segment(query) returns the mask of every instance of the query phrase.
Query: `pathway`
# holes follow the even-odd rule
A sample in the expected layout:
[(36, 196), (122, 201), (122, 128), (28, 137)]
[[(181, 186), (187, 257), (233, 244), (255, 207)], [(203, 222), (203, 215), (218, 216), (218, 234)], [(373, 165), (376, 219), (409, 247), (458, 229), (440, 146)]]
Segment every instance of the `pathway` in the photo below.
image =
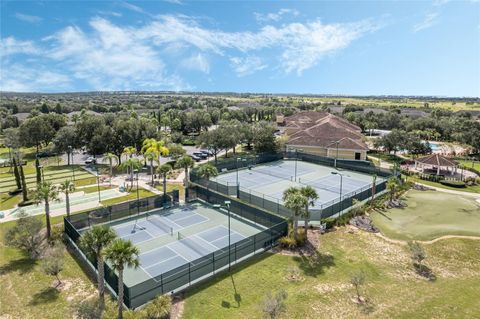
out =
[[(456, 238), (461, 239), (480, 240), (480, 236), (474, 236), (454, 235), (446, 235), (444, 236), (438, 237), (432, 240), (425, 241), (415, 240), (415, 242), (418, 242), (422, 244), (432, 244), (437, 242), (441, 240), (450, 239), (454, 239)], [(392, 239), (386, 236), (379, 232), (380, 233), (375, 233), (376, 236), (381, 238), (391, 243), (393, 243), (402, 245), (407, 246), (409, 241), (404, 240)]]
[(480, 199), (480, 193), (476, 193), (466, 192), (454, 190), (447, 189), (433, 186), (417, 182), (415, 182), (415, 184), (423, 186), (434, 189), (437, 191), (447, 193), (458, 195), (466, 196), (475, 197)]

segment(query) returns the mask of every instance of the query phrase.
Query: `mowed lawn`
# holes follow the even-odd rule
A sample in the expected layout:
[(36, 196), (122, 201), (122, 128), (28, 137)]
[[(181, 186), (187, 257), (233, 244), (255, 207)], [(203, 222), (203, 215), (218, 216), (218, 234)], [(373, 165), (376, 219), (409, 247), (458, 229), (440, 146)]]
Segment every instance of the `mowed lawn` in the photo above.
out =
[[(288, 294), (286, 305), (286, 312), (279, 318), (406, 318), (480, 318), (480, 269), (477, 262), (480, 257), (480, 241), (465, 239), (451, 239), (443, 240), (424, 246), (427, 254), (426, 264), (438, 278), (434, 281), (429, 281), (414, 272), (407, 246), (395, 243), (391, 243), (372, 234), (360, 231), (351, 234), (346, 228), (341, 228), (336, 231), (322, 235), (317, 264), (314, 258), (299, 257), (276, 254), (264, 254), (245, 264), (234, 267), (231, 276), (227, 273), (219, 274), (215, 279), (190, 290), (186, 294), (184, 318), (263, 318), (262, 303), (267, 293), (284, 289)], [(351, 275), (357, 271), (363, 271), (365, 275), (365, 284), (359, 289), (369, 302), (367, 306), (358, 306), (353, 300), (356, 292), (350, 283)], [(297, 269), (297, 281), (290, 280), (291, 269)]]
[(405, 194), (403, 198), (408, 206), (402, 209), (390, 209), (384, 212), (376, 212), (371, 215), (375, 225), (386, 235), (391, 238), (407, 240), (430, 240), (445, 235), (467, 235), (480, 236), (480, 203), (471, 197), (450, 194), (438, 191), (424, 191), (410, 190)]

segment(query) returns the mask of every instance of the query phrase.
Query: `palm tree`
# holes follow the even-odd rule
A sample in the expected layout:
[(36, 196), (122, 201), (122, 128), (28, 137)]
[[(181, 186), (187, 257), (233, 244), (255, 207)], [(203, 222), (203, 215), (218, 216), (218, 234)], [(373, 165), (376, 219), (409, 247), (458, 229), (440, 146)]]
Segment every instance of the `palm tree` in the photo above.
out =
[(43, 182), (38, 185), (36, 190), (33, 191), (33, 198), (34, 202), (38, 204), (44, 202), (45, 207), (46, 221), (47, 233), (47, 237), (49, 240), (51, 235), (50, 212), (50, 202), (59, 200), (58, 195), (58, 191), (57, 187), (53, 186), (51, 182)]
[(157, 140), (153, 138), (148, 138), (150, 139), (145, 139), (142, 144), (142, 150), (141, 148), (142, 153), (152, 152), (158, 156), (158, 162), (160, 166), (161, 160), (161, 156), (166, 156), (170, 153), (169, 152), (168, 148), (165, 146), (165, 142), (162, 140)]
[(163, 178), (163, 189), (164, 197), (166, 194), (166, 181), (168, 173), (170, 173), (172, 170), (172, 166), (168, 164), (165, 164), (158, 167), (158, 172)]
[(207, 180), (207, 189), (208, 191), (209, 187), (210, 178), (218, 175), (218, 171), (216, 167), (212, 165), (207, 163), (207, 164), (202, 165), (198, 168), (197, 172), (198, 176)]
[(116, 239), (105, 249), (105, 255), (106, 259), (110, 261), (114, 270), (118, 272), (118, 318), (123, 319), (123, 304), (124, 294), (123, 271), (125, 266), (130, 267), (137, 268), (140, 264), (139, 258), (138, 256), (140, 252), (138, 248), (131, 243), (133, 242), (120, 239)]
[(118, 165), (119, 160), (117, 156), (115, 154), (108, 152), (110, 153), (106, 153), (102, 160), (102, 162), (108, 162), (110, 169), (110, 187), (111, 185), (111, 181), (113, 177), (113, 161), (116, 161), (117, 165)]
[(305, 234), (307, 234), (310, 215), (309, 210), (309, 206), (314, 206), (315, 202), (319, 197), (316, 191), (313, 187), (309, 186), (305, 186), (300, 189), (300, 193), (305, 197), (307, 198), (307, 205), (305, 206), (304, 225), (305, 230)]
[(134, 181), (133, 173), (135, 169), (139, 170), (142, 166), (142, 164), (140, 160), (136, 158), (130, 158), (124, 162), (120, 165), (120, 168), (127, 168), (127, 171), (130, 170), (130, 177), (131, 185), (130, 189), (133, 189), (133, 179)]
[(289, 209), (292, 210), (293, 214), (292, 218), (293, 220), (294, 238), (296, 242), (298, 235), (298, 218), (301, 214), (302, 210), (308, 205), (308, 200), (301, 192), (299, 188), (293, 187), (289, 187), (283, 194), (283, 198), (284, 206)]
[(175, 163), (176, 168), (183, 168), (185, 171), (185, 182), (184, 186), (187, 187), (188, 187), (189, 179), (188, 170), (194, 166), (194, 162), (192, 158), (190, 156), (186, 155), (177, 160), (176, 165)]
[[(125, 147), (121, 155), (125, 155), (126, 156), (126, 160), (131, 159), (136, 152), (136, 148), (132, 146), (127, 146), (129, 147)], [(129, 172), (129, 168), (127, 165), (127, 175)]]
[(67, 218), (70, 218), (70, 207), (69, 194), (75, 191), (75, 185), (72, 181), (67, 179), (59, 185), (59, 191), (65, 194), (66, 208)]
[(104, 280), (104, 249), (116, 238), (116, 234), (114, 230), (110, 227), (103, 225), (96, 225), (84, 233), (80, 238), (80, 245), (88, 255), (96, 258), (97, 264), (97, 277), (99, 297), (103, 304), (105, 287)]
[(390, 203), (392, 202), (397, 188), (397, 181), (396, 177), (390, 177), (387, 182), (386, 186), (389, 191), (390, 195)]
[(154, 172), (153, 161), (157, 160), (156, 159), (156, 154), (150, 151), (144, 153), (144, 158), (150, 162), (150, 167), (152, 188), (154, 185)]

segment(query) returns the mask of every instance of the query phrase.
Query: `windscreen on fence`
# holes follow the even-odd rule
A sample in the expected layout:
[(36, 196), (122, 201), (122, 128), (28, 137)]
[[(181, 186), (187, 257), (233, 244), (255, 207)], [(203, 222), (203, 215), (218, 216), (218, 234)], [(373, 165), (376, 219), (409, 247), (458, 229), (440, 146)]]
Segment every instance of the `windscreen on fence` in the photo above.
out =
[[(199, 198), (211, 204), (222, 204), (227, 200), (231, 201), (230, 210), (234, 218), (242, 218), (246, 221), (262, 225), (265, 229), (258, 233), (197, 259), (131, 287), (124, 286), (124, 303), (130, 308), (136, 308), (151, 300), (158, 295), (185, 288), (199, 280), (206, 278), (214, 272), (220, 270), (228, 265), (248, 256), (271, 248), (279, 238), (286, 235), (288, 230), (287, 221), (280, 217), (226, 196), (199, 186), (194, 186), (189, 189), (190, 198)], [(76, 245), (81, 235), (81, 229), (102, 222), (114, 222), (119, 218), (129, 217), (145, 211), (178, 203), (178, 191), (174, 191), (165, 197), (161, 195), (147, 198), (143, 201), (133, 201), (74, 215), (69, 218), (64, 218), (65, 232)], [(114, 271), (104, 262), (105, 280), (113, 291), (118, 292), (118, 278)], [(96, 267), (96, 260), (91, 256), (86, 257), (82, 249), (78, 248), (83, 258), (87, 259), (93, 267)], [(221, 213), (228, 214), (224, 211), (217, 210)]]

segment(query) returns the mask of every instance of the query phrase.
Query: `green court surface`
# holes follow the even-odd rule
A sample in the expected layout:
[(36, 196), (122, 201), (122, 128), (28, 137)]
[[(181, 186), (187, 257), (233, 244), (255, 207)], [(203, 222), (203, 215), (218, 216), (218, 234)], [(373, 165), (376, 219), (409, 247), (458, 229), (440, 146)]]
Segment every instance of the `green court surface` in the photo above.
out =
[[(124, 273), (124, 282), (127, 287), (131, 287), (151, 279), (155, 279), (171, 270), (199, 259), (221, 249), (228, 249), (228, 215), (226, 211), (214, 208), (202, 202), (196, 201), (187, 205), (177, 206), (166, 210), (162, 209), (151, 211), (146, 214), (142, 213), (138, 218), (132, 217), (110, 223), (119, 237), (133, 242), (140, 250), (140, 267), (136, 269), (127, 268)], [(267, 228), (232, 214), (230, 238), (232, 244), (259, 233)]]
[(472, 197), (463, 196), (436, 191), (425, 191), (409, 190), (403, 198), (406, 202), (408, 207), (401, 209), (390, 209), (384, 212), (376, 212), (371, 214), (371, 217), (377, 227), (386, 235), (391, 238), (405, 240), (431, 240), (446, 235), (463, 235), (480, 236), (480, 203)]
[[(73, 174), (71, 168), (62, 168), (58, 169), (56, 168), (54, 169), (49, 169), (44, 171), (43, 176), (44, 180), (55, 184), (60, 183), (67, 179), (73, 179)], [(15, 179), (13, 175), (8, 175), (0, 178), (0, 193), (8, 192), (11, 189), (16, 187)], [(82, 169), (75, 168), (75, 180), (81, 180), (89, 178), (95, 176), (90, 173)], [(34, 187), (36, 184), (36, 174), (27, 174), (25, 177), (26, 182), (28, 187)]]
[[(70, 194), (70, 206), (74, 209), (78, 205), (89, 203), (94, 203), (94, 205), (98, 205), (98, 192), (85, 193), (81, 192), (77, 192)], [(17, 208), (5, 211), (6, 216), (13, 215), (15, 218), (21, 210), (30, 216), (32, 216), (45, 213), (45, 208), (43, 204), (37, 204), (39, 205), (34, 205)], [(126, 196), (128, 193), (120, 193), (113, 189), (108, 189), (100, 191), (100, 196), (102, 200), (106, 200), (119, 197)], [(50, 208), (51, 212), (65, 211), (66, 204), (64, 200), (50, 203)]]

